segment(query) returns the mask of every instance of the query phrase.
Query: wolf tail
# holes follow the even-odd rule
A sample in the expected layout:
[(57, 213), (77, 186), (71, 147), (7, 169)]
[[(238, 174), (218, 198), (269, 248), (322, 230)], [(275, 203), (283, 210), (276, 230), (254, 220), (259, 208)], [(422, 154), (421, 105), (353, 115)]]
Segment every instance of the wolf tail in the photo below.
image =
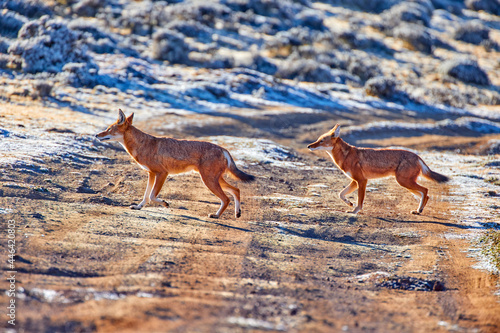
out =
[(231, 174), (236, 178), (244, 182), (252, 182), (255, 180), (255, 176), (246, 173), (238, 169), (232, 157), (229, 153), (228, 151), (224, 151), (224, 154), (226, 158), (228, 165), (228, 169)]
[(437, 182), (442, 183), (446, 182), (450, 180), (450, 178), (446, 176), (433, 171), (428, 167), (422, 159), (419, 160), (421, 167), (421, 171), (424, 177)]

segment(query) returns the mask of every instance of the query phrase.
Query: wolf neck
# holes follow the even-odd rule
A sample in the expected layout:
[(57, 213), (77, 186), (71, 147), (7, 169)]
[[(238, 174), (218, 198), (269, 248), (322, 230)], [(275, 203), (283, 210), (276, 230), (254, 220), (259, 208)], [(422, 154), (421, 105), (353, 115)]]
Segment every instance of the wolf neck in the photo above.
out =
[(327, 151), (330, 156), (331, 156), (332, 160), (336, 163), (338, 167), (342, 168), (343, 163), (346, 158), (353, 148), (354, 147), (350, 145), (346, 143), (346, 142), (339, 138), (337, 143), (334, 146), (331, 151)]
[(123, 142), (120, 142), (127, 152), (136, 160), (137, 160), (139, 152), (140, 147), (144, 145), (153, 138), (152, 136), (143, 132), (131, 125), (128, 130), (124, 133)]

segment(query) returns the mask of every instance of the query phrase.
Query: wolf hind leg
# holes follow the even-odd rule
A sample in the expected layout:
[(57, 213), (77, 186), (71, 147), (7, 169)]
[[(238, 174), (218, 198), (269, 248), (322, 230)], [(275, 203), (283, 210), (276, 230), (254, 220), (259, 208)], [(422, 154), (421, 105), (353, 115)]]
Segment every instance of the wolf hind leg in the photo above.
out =
[(419, 207), (415, 210), (411, 211), (412, 214), (421, 214), (427, 203), (429, 199), (428, 193), (428, 189), (420, 185), (416, 181), (418, 175), (406, 176), (406, 177), (396, 173), (396, 179), (399, 185), (407, 189), (418, 198), (420, 199)]
[(221, 177), (219, 181), (219, 185), (220, 184), (222, 189), (228, 192), (233, 196), (235, 203), (235, 217), (238, 218), (241, 216), (241, 209), (240, 194), (240, 190), (236, 187), (233, 186), (228, 183)]
[(208, 172), (204, 172), (200, 169), (200, 175), (203, 182), (211, 192), (215, 194), (221, 201), (221, 205), (218, 211), (214, 214), (209, 214), (209, 218), (219, 218), (226, 209), (229, 204), (230, 200), (224, 192), (219, 182), (222, 172), (215, 176), (215, 177)]

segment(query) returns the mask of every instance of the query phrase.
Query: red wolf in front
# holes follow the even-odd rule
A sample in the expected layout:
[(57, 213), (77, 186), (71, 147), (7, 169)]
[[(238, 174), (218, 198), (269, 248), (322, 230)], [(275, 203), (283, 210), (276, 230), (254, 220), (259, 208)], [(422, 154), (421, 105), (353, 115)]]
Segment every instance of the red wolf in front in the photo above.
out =
[(151, 201), (160, 203), (168, 208), (168, 203), (157, 198), (160, 191), (168, 175), (195, 171), (199, 173), (204, 183), (221, 201), (221, 206), (215, 214), (209, 214), (210, 218), (219, 218), (227, 207), (230, 201), (224, 191), (229, 192), (235, 199), (235, 215), (238, 219), (241, 215), (240, 190), (226, 182), (223, 177), (226, 172), (238, 179), (245, 182), (250, 182), (254, 180), (254, 176), (245, 173), (237, 168), (231, 156), (227, 150), (217, 145), (208, 142), (185, 140), (178, 140), (171, 138), (152, 136), (141, 131), (132, 125), (133, 113), (127, 119), (123, 112), (119, 109), (119, 119), (102, 132), (95, 135), (100, 141), (111, 140), (120, 142), (126, 150), (141, 167), (148, 172), (148, 181), (143, 200), (137, 205), (130, 206), (130, 208), (139, 210)]
[(348, 205), (352, 207), (354, 205), (345, 197), (357, 189), (358, 189), (358, 200), (357, 205), (351, 213), (356, 214), (362, 209), (368, 179), (371, 179), (393, 175), (398, 183), (400, 185), (408, 190), (421, 200), (418, 209), (410, 213), (420, 214), (423, 210), (429, 198), (428, 193), (428, 189), (418, 184), (417, 179), (420, 174), (427, 178), (440, 183), (448, 181), (448, 177), (432, 171), (419, 156), (409, 151), (400, 149), (381, 149), (359, 148), (349, 145), (339, 137), (340, 126), (337, 123), (334, 128), (328, 132), (320, 136), (317, 141), (307, 146), (311, 150), (325, 150), (331, 157), (338, 168), (344, 172), (348, 177), (352, 179), (351, 183), (339, 193), (339, 197)]

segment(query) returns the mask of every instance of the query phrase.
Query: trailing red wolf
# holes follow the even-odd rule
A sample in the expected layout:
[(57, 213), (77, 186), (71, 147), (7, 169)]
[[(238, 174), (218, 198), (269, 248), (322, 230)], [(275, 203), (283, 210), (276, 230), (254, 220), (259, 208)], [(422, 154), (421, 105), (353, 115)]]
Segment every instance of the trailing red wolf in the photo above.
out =
[(410, 213), (420, 214), (423, 210), (429, 198), (428, 193), (428, 189), (418, 184), (417, 179), (420, 174), (429, 179), (441, 183), (448, 181), (448, 177), (432, 171), (419, 156), (407, 150), (395, 149), (382, 149), (360, 148), (355, 147), (348, 144), (339, 137), (340, 127), (338, 123), (334, 128), (328, 132), (320, 136), (317, 141), (307, 146), (311, 150), (325, 150), (330, 156), (339, 169), (343, 171), (345, 175), (352, 179), (351, 183), (339, 193), (339, 198), (352, 208), (353, 204), (345, 197), (357, 189), (358, 189), (358, 200), (357, 205), (351, 213), (357, 214), (362, 208), (366, 190), (367, 180), (370, 179), (393, 175), (401, 186), (407, 189), (420, 199), (420, 203), (418, 209)]
[(215, 214), (209, 214), (210, 218), (219, 218), (227, 207), (230, 201), (224, 191), (229, 192), (235, 199), (235, 215), (238, 219), (241, 215), (240, 190), (226, 182), (223, 177), (226, 172), (244, 182), (251, 182), (256, 178), (242, 171), (237, 168), (233, 159), (227, 150), (217, 145), (208, 142), (187, 140), (180, 140), (164, 137), (156, 137), (143, 132), (132, 125), (133, 113), (127, 119), (123, 112), (119, 109), (119, 119), (102, 132), (95, 135), (100, 141), (111, 140), (118, 141), (141, 167), (148, 172), (148, 182), (142, 201), (137, 205), (130, 206), (130, 208), (139, 210), (151, 201), (160, 203), (167, 207), (168, 203), (157, 198), (160, 191), (168, 175), (195, 171), (199, 173), (204, 183), (221, 201), (221, 206)]

